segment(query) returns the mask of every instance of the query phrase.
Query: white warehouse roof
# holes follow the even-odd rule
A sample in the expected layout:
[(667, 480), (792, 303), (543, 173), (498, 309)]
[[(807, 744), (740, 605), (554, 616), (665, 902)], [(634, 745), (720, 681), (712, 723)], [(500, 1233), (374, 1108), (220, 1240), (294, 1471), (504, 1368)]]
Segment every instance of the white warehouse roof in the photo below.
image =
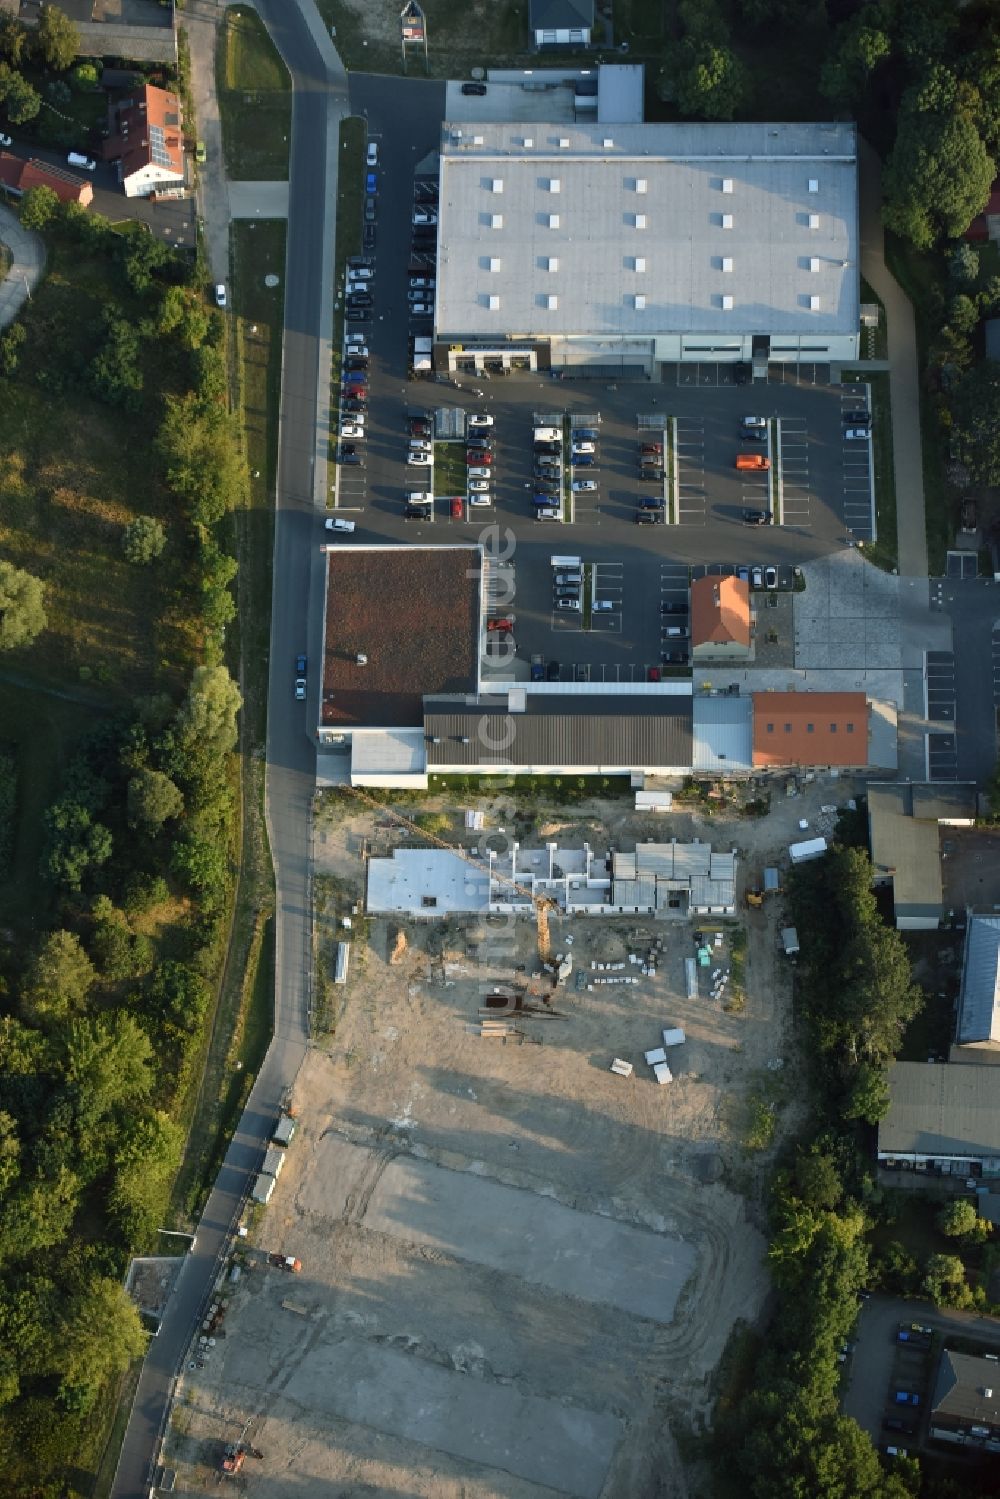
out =
[[(546, 126), (491, 122), (470, 127), (445, 122), (442, 133), (436, 328), (439, 337), (545, 334), (755, 333), (759, 334), (856, 333), (859, 318), (858, 220), (856, 134), (852, 124), (638, 124)], [(491, 224), (498, 205), (502, 205), (502, 226)], [(558, 273), (546, 270), (550, 257), (558, 258)], [(499, 272), (488, 268), (499, 257)]]

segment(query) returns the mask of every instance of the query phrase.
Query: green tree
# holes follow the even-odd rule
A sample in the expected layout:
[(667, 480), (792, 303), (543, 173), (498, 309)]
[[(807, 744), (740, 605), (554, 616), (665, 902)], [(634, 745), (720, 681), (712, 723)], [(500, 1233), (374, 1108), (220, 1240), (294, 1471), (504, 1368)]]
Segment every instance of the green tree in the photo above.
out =
[(747, 77), (745, 68), (730, 47), (723, 42), (700, 36), (687, 36), (675, 48), (672, 60), (663, 73), (660, 88), (663, 97), (674, 100), (682, 114), (707, 119), (730, 120), (737, 113), (747, 94)]
[(21, 1012), (30, 1023), (47, 1027), (83, 1010), (96, 976), (94, 968), (77, 935), (65, 930), (57, 930), (44, 937), (27, 966), (20, 994)]
[(127, 280), (134, 291), (142, 294), (153, 284), (154, 276), (174, 259), (173, 250), (162, 240), (153, 236), (144, 225), (132, 225), (120, 241), (122, 258)]
[(140, 565), (146, 565), (155, 560), (162, 554), (166, 544), (166, 532), (161, 522), (153, 517), (141, 515), (134, 518), (125, 528), (123, 539), (124, 555), (129, 562)]
[(797, 1153), (794, 1171), (795, 1185), (799, 1196), (810, 1208), (833, 1210), (843, 1197), (843, 1187), (834, 1157), (814, 1143), (810, 1148)]
[(30, 573), (15, 567), (10, 561), (0, 560), (0, 650), (13, 650), (29, 645), (46, 628), (47, 620), (44, 605), (44, 585)]
[(44, 65), (59, 71), (64, 71), (70, 67), (79, 51), (80, 41), (76, 27), (65, 13), (50, 3), (46, 3), (42, 7), (35, 35), (35, 51)]
[(74, 87), (81, 92), (92, 92), (99, 86), (100, 75), (97, 65), (92, 61), (78, 62), (72, 71), (72, 79)]
[(862, 99), (872, 74), (879, 64), (887, 60), (891, 51), (891, 41), (883, 25), (883, 18), (880, 6), (866, 6), (837, 29), (832, 49), (820, 71), (820, 92), (835, 103), (846, 106), (853, 105)]
[(28, 29), (14, 16), (7, 11), (0, 15), (0, 55), (15, 68), (19, 67), (26, 53), (28, 40)]
[(16, 1120), (11, 1114), (0, 1110), (0, 1199), (6, 1196), (19, 1176), (21, 1148)]
[(185, 501), (190, 520), (205, 526), (212, 526), (241, 501), (246, 489), (246, 470), (236, 438), (236, 428), (232, 416), (218, 403), (207, 404), (191, 392), (183, 397), (167, 397), (165, 416), (156, 440), (156, 446), (164, 464), (168, 486)]
[(38, 116), (42, 104), (41, 96), (23, 76), (4, 63), (0, 63), (0, 101), (11, 124), (16, 125), (24, 124)]
[(972, 245), (962, 240), (953, 249), (948, 258), (948, 272), (952, 281), (959, 285), (968, 285), (975, 282), (979, 275), (980, 263), (979, 251)]
[(939, 106), (931, 109), (919, 91), (908, 90), (901, 107), (896, 139), (883, 173), (884, 223), (919, 249), (928, 249), (942, 237), (958, 238), (985, 205), (997, 170), (968, 112), (935, 94), (932, 100)]
[(125, 913), (117, 908), (107, 896), (99, 896), (92, 907), (93, 925), (90, 943), (91, 951), (105, 978), (113, 983), (137, 977), (150, 971), (153, 965), (154, 951), (149, 938), (132, 931)]
[(158, 831), (165, 821), (181, 816), (184, 808), (183, 795), (170, 777), (159, 771), (148, 769), (141, 769), (131, 779), (128, 785), (127, 800), (129, 821), (132, 826), (143, 826), (152, 831)]
[(948, 321), (952, 329), (960, 335), (968, 335), (975, 329), (979, 320), (979, 313), (976, 303), (968, 296), (964, 294), (958, 294), (951, 299), (948, 308)]
[(58, 1333), (60, 1396), (68, 1409), (88, 1411), (103, 1387), (144, 1353), (148, 1342), (138, 1311), (120, 1283), (101, 1277), (91, 1282), (64, 1306)]
[(965, 1269), (961, 1259), (956, 1256), (936, 1254), (930, 1256), (926, 1262), (923, 1289), (925, 1295), (937, 1305), (961, 1308), (967, 1307), (972, 1303), (973, 1297), (965, 1275)]
[(876, 1282), (889, 1292), (894, 1294), (905, 1295), (913, 1294), (917, 1289), (918, 1269), (916, 1261), (906, 1248), (897, 1239), (888, 1243), (874, 1264), (873, 1269)]
[(985, 361), (972, 367), (955, 388), (952, 398), (954, 431), (963, 459), (974, 481), (986, 485), (1000, 485), (1000, 365)]
[(197, 667), (193, 674), (187, 698), (177, 717), (177, 726), (182, 744), (189, 753), (197, 752), (217, 759), (231, 752), (236, 746), (238, 735), (237, 718), (242, 702), (238, 688), (225, 667)]
[(42, 871), (46, 878), (74, 892), (78, 892), (88, 871), (107, 862), (112, 852), (112, 838), (108, 829), (93, 819), (86, 807), (75, 801), (67, 799), (54, 804), (45, 814), (47, 839), (42, 861)]
[(871, 1124), (877, 1124), (887, 1115), (890, 1102), (887, 1070), (883, 1067), (866, 1061), (858, 1067), (844, 1105), (844, 1118), (850, 1120), (858, 1119)]
[(131, 1247), (148, 1244), (166, 1211), (171, 1185), (183, 1143), (183, 1131), (162, 1112), (149, 1111), (133, 1122), (127, 1134), (121, 1138), (115, 1156), (109, 1202), (111, 1213), (124, 1242)]
[(164, 289), (160, 310), (159, 331), (163, 334), (174, 333), (184, 347), (190, 350), (197, 350), (208, 336), (211, 325), (211, 316), (202, 299), (193, 288), (173, 285)]
[(10, 378), (15, 375), (19, 366), (21, 353), (27, 337), (26, 329), (22, 323), (16, 321), (0, 337), (0, 375)]
[(141, 335), (135, 325), (113, 306), (105, 308), (104, 321), (104, 340), (88, 369), (88, 379), (92, 392), (107, 403), (134, 412), (140, 409), (144, 380), (141, 363)]
[(980, 1222), (975, 1204), (969, 1198), (956, 1198), (940, 1209), (936, 1216), (936, 1224), (941, 1233), (948, 1237), (966, 1237), (976, 1233)]
[(44, 230), (59, 209), (59, 200), (53, 189), (43, 184), (29, 189), (22, 198), (20, 215), (22, 224), (28, 229), (37, 231)]

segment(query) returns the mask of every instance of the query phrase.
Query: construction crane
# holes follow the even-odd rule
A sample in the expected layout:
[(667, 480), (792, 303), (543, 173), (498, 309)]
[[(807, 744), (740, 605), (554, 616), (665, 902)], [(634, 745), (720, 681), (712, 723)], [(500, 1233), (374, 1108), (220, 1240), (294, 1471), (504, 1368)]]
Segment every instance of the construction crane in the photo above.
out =
[[(558, 909), (557, 903), (549, 897), (539, 895), (510, 876), (505, 875), (494, 870), (493, 877), (531, 902), (534, 908), (538, 954), (542, 964), (548, 966), (551, 961), (551, 943), (549, 925), (549, 912)], [(381, 814), (385, 814), (419, 838), (455, 855), (482, 873), (482, 864), (459, 846), (454, 845), (420, 827), (408, 818), (354, 786), (344, 786), (346, 790)]]

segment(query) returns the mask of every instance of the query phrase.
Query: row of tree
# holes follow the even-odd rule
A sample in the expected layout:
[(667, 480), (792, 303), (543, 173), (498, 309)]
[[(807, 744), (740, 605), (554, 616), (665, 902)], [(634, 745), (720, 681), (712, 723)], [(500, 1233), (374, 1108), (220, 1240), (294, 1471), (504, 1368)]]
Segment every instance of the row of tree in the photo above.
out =
[[(165, 498), (161, 516), (137, 513), (123, 529), (122, 548), (133, 565), (170, 569), (169, 606), (191, 665), (180, 701), (176, 698), (177, 660), (168, 663), (162, 684), (83, 738), (43, 819), (41, 867), (53, 895), (54, 925), (0, 978), (5, 1014), (0, 1021), (0, 1491), (15, 1498), (73, 1491), (67, 1478), (87, 1414), (109, 1395), (109, 1382), (144, 1348), (146, 1335), (121, 1282), (130, 1253), (155, 1247), (184, 1142), (175, 1115), (201, 1053), (231, 892), (238, 691), (222, 662), (221, 633), (235, 611), (230, 590), (237, 566), (223, 546), (220, 525), (247, 485), (237, 430), (228, 412), (223, 324), (194, 282), (194, 268), (148, 235), (120, 231), (72, 206), (61, 208), (41, 189), (27, 196), (23, 214), (49, 240), (50, 262), (67, 253), (103, 269), (104, 306), (92, 305), (93, 272), (72, 305), (86, 329), (68, 327), (59, 287), (43, 283), (24, 315), (25, 336), (12, 351), (20, 377), (54, 392), (79, 387), (96, 399), (127, 410), (132, 427), (153, 433), (148, 492)], [(0, 607), (4, 630), (26, 614)], [(44, 626), (44, 607), (17, 643)]]
[[(79, 51), (79, 33), (70, 18), (56, 5), (42, 4), (36, 26), (30, 27), (6, 10), (0, 15), (0, 105), (9, 123), (15, 126), (27, 124), (38, 116), (43, 106), (43, 94), (33, 85), (30, 75), (41, 72), (66, 73), (72, 66)], [(51, 103), (65, 102), (69, 95), (60, 92), (68, 87), (56, 78), (46, 87)], [(91, 65), (83, 64), (87, 72), (81, 76), (90, 87), (97, 74)]]

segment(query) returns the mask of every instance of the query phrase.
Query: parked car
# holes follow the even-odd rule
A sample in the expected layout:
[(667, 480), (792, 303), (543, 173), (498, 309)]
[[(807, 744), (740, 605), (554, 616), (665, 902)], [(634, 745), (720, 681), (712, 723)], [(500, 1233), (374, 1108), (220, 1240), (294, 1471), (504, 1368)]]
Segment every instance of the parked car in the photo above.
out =
[(661, 521), (662, 517), (662, 510), (637, 509), (635, 513), (635, 520), (637, 524), (652, 524)]
[(413, 316), (433, 316), (433, 303), (421, 302), (410, 304), (410, 311)]
[(978, 528), (977, 506), (975, 500), (967, 499), (962, 502), (961, 509), (961, 528), (964, 534), (975, 534)]
[(751, 586), (755, 589), (763, 589), (764, 585), (764, 576), (762, 567), (758, 566), (753, 566), (751, 576)]
[(554, 604), (555, 611), (561, 611), (580, 612), (582, 607), (579, 597), (563, 597), (555, 599)]
[(365, 193), (373, 195), (377, 194), (377, 174), (371, 171), (366, 173), (365, 188)]
[(613, 601), (609, 600), (594, 600), (592, 603), (592, 612), (609, 612), (613, 610), (615, 606)]
[(467, 477), (470, 479), (474, 478), (491, 479), (493, 475), (492, 469), (482, 466), (476, 466), (467, 469)]
[(545, 672), (543, 661), (541, 655), (535, 655), (531, 657), (530, 672), (530, 681), (540, 681), (544, 680)]
[(921, 1333), (916, 1333), (908, 1329), (901, 1329), (897, 1332), (896, 1339), (897, 1343), (904, 1344), (909, 1347), (920, 1350), (928, 1350), (931, 1345), (930, 1337)]
[(487, 85), (477, 82), (463, 83), (461, 87), (461, 94), (468, 96), (484, 96), (487, 92)]
[(374, 223), (376, 216), (376, 199), (371, 196), (365, 197), (364, 208), (364, 221), (369, 224)]
[(67, 164), (73, 167), (84, 170), (88, 172), (94, 172), (96, 169), (96, 160), (78, 152), (70, 151), (67, 155)]
[(481, 492), (469, 493), (468, 502), (471, 507), (488, 507), (493, 503), (491, 494)]
[(773, 566), (767, 566), (764, 573), (765, 585), (767, 589), (775, 589), (777, 586), (777, 569)]
[(415, 227), (427, 227), (436, 226), (438, 219), (437, 211), (433, 208), (424, 206), (415, 208), (412, 218), (412, 222)]
[(411, 437), (409, 440), (409, 449), (412, 451), (431, 452), (433, 448), (433, 444), (429, 439), (422, 437)]
[(361, 459), (356, 447), (352, 444), (341, 444), (338, 449), (337, 460), (341, 465), (360, 465)]
[(574, 453), (572, 460), (572, 466), (576, 468), (596, 467), (596, 456), (587, 454), (579, 455)]
[(550, 682), (559, 681), (561, 670), (559, 661), (550, 661), (546, 673), (546, 679)]
[(346, 437), (365, 438), (365, 429), (363, 424), (358, 419), (342, 422), (340, 428), (341, 436)]
[(762, 444), (766, 443), (767, 439), (767, 434), (766, 429), (754, 428), (741, 428), (739, 435), (741, 441)]
[(686, 664), (689, 658), (687, 652), (678, 650), (662, 651), (660, 658), (662, 664), (678, 664), (682, 665)]
[(887, 1445), (883, 1448), (885, 1455), (895, 1458), (903, 1459), (908, 1457), (908, 1449), (894, 1445)]
[(410, 435), (416, 437), (431, 438), (433, 429), (432, 423), (428, 420), (423, 418), (410, 418), (408, 425)]
[(663, 450), (662, 444), (658, 443), (643, 443), (640, 447), (640, 458), (651, 457), (657, 457), (662, 454)]
[(595, 442), (599, 440), (599, 433), (597, 429), (583, 428), (577, 428), (572, 431), (572, 438), (576, 441), (591, 441)]
[(358, 413), (363, 415), (367, 413), (367, 402), (365, 399), (352, 396), (341, 401), (341, 411), (348, 413)]
[(916, 1322), (909, 1323), (909, 1330), (929, 1337), (933, 1335), (934, 1331), (933, 1327), (929, 1325)]
[(766, 428), (767, 424), (767, 418), (760, 416), (744, 416), (741, 420), (741, 426), (748, 429), (755, 428)]
[(681, 614), (686, 615), (689, 611), (687, 601), (665, 601), (661, 603), (660, 610), (661, 614)]
[(327, 518), (325, 522), (325, 531), (330, 532), (354, 533), (356, 527), (356, 522), (339, 517), (335, 518)]
[(471, 493), (489, 493), (491, 486), (490, 481), (481, 479), (471, 479), (469, 482), (469, 489)]
[(347, 271), (348, 282), (353, 281), (369, 281), (374, 279), (374, 269), (369, 265), (353, 264), (349, 264)]
[(562, 451), (562, 444), (556, 442), (536, 441), (533, 448), (536, 458), (543, 455), (557, 459), (561, 459)]
[(893, 1397), (895, 1403), (900, 1405), (919, 1406), (920, 1402), (920, 1396), (913, 1392), (902, 1390), (896, 1390)]
[(365, 223), (363, 229), (363, 248), (369, 252), (373, 252), (376, 247), (376, 229), (374, 223)]
[(369, 141), (367, 145), (366, 156), (366, 165), (371, 168), (377, 166), (378, 160), (378, 144), (374, 141)]
[(594, 479), (587, 478), (583, 479), (576, 479), (571, 482), (571, 488), (573, 492), (591, 492), (597, 490), (598, 486), (598, 481)]
[(870, 429), (866, 427), (845, 428), (844, 437), (846, 441), (866, 441), (870, 436)]
[(415, 466), (431, 466), (433, 463), (433, 457), (432, 453), (423, 451), (410, 451), (407, 456), (407, 464)]
[(429, 510), (426, 507), (408, 504), (404, 508), (404, 519), (428, 519), (430, 514)]
[(872, 421), (872, 414), (865, 408), (847, 410), (842, 413), (842, 420), (845, 425), (850, 426), (870, 426)]
[(640, 470), (640, 479), (644, 481), (662, 483), (664, 479), (664, 469), (655, 467), (650, 467)]
[(561, 513), (560, 509), (554, 506), (545, 508), (539, 507), (535, 508), (535, 513), (534, 517), (536, 521), (548, 521), (557, 522), (561, 520)]
[(9, 147), (13, 144), (12, 138), (8, 135), (0, 132), (0, 146)]
[(371, 319), (371, 309), (353, 305), (348, 305), (345, 310), (345, 315), (347, 320), (357, 322), (367, 321)]
[(511, 616), (499, 617), (487, 619), (487, 631), (491, 632), (504, 631), (509, 632), (514, 630), (515, 618)]
[(227, 290), (224, 283), (218, 283), (214, 289), (214, 295), (216, 306), (221, 309), (226, 309), (227, 305)]
[(899, 1432), (905, 1435), (910, 1435), (914, 1434), (916, 1428), (913, 1424), (897, 1417), (889, 1417), (883, 1421), (882, 1425), (884, 1430)]
[(649, 666), (647, 670), (647, 680), (652, 683), (658, 683), (661, 679), (661, 673), (659, 667), (655, 666)]
[(744, 524), (757, 526), (769, 524), (770, 518), (769, 512), (759, 509), (754, 509), (744, 508), (742, 512), (742, 517)]
[(482, 413), (473, 413), (468, 416), (468, 425), (474, 427), (492, 427), (494, 424), (494, 416)]
[(466, 458), (466, 462), (469, 467), (476, 467), (480, 466), (489, 467), (494, 462), (494, 455), (489, 451), (475, 450), (467, 451)]
[(367, 369), (370, 355), (368, 346), (364, 341), (365, 335), (360, 333), (347, 334), (348, 342), (345, 351), (345, 369)]
[(415, 276), (409, 277), (409, 288), (412, 290), (433, 290), (436, 285), (435, 277)]
[(743, 385), (749, 382), (750, 374), (750, 366), (744, 362), (739, 362), (734, 365), (734, 383), (738, 385)]
[(574, 458), (580, 455), (593, 454), (596, 452), (596, 445), (592, 442), (583, 441), (585, 442), (573, 442), (571, 446), (571, 453)]
[(450, 501), (450, 514), (453, 519), (462, 519), (464, 515), (464, 509), (462, 499), (455, 497)]
[(473, 436), (471, 435), (466, 438), (466, 444), (467, 450), (483, 450), (492, 452), (494, 445), (492, 437), (482, 436)]

